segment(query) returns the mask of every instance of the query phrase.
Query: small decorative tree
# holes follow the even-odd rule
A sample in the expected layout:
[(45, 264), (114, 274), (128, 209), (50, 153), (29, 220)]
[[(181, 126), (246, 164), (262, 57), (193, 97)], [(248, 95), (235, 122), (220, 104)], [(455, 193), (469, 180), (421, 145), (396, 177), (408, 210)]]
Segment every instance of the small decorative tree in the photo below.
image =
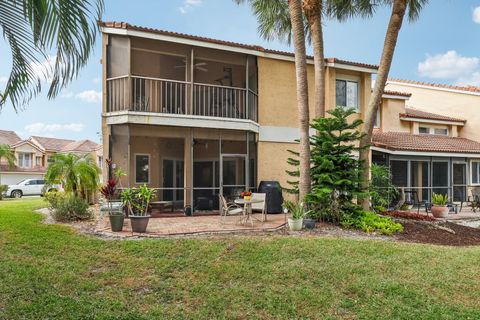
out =
[(363, 121), (359, 119), (351, 121), (347, 119), (355, 113), (354, 109), (337, 108), (328, 112), (329, 116), (313, 120), (311, 127), (316, 130), (317, 134), (311, 137), (312, 173), (312, 192), (306, 196), (307, 202), (311, 204), (320, 217), (328, 221), (340, 222), (345, 213), (350, 214), (358, 212), (359, 207), (354, 204), (354, 199), (367, 196), (361, 192), (360, 183), (360, 173), (361, 163), (356, 155), (359, 151), (358, 143), (362, 135), (358, 130)]
[(388, 167), (383, 165), (371, 164), (371, 174), (370, 189), (371, 203), (372, 209), (376, 212), (380, 212), (385, 211), (394, 200), (398, 199), (399, 195), (399, 191), (392, 182), (391, 177), (391, 173)]

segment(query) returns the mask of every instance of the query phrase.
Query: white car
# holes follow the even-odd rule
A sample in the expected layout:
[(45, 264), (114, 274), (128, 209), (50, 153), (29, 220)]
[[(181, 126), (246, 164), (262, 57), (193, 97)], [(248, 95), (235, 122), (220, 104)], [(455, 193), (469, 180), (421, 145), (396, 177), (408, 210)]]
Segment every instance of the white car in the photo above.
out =
[(23, 196), (38, 195), (42, 195), (42, 190), (45, 184), (45, 180), (41, 179), (26, 179), (15, 185), (9, 185), (7, 190), (4, 196), (15, 198), (20, 198)]

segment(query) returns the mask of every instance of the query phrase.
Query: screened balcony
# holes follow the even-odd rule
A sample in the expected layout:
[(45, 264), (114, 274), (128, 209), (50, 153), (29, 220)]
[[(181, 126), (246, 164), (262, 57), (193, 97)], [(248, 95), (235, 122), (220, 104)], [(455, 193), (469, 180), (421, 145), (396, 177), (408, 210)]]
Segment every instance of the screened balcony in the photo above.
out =
[[(179, 44), (132, 38), (132, 40), (112, 37), (107, 52), (106, 106), (104, 110), (108, 113), (125, 111), (160, 114), (223, 118), (257, 121), (258, 106), (256, 57), (246, 55), (205, 48), (194, 48)], [(126, 65), (122, 62), (128, 61), (129, 56), (131, 63)]]

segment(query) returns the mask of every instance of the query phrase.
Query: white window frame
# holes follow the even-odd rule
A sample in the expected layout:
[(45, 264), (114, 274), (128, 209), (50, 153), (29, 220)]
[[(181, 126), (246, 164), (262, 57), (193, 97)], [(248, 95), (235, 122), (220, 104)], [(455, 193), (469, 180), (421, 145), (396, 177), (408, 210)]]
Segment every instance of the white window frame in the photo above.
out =
[[(449, 128), (447, 127), (436, 127), (421, 125), (419, 125), (418, 129), (418, 133), (424, 135), (430, 135), (445, 136), (449, 136)], [(435, 133), (435, 130), (438, 129), (446, 130), (446, 133), (444, 134), (439, 134)], [(428, 133), (422, 133), (420, 132), (420, 128), (424, 128), (428, 129)]]
[[(18, 166), (22, 168), (32, 168), (33, 166), (33, 153), (25, 152), (18, 152)], [(30, 164), (29, 166), (25, 166), (25, 155), (29, 155), (30, 159)], [(20, 160), (21, 159), (23, 160)]]
[[(431, 128), (427, 126), (419, 126), (418, 131), (419, 129), (419, 134), (428, 135), (430, 134), (431, 130)], [(426, 133), (420, 132), (420, 128), (424, 128), (428, 130), (428, 132)]]
[[(445, 136), (449, 136), (449, 131), (448, 127), (444, 128), (433, 128), (434, 135)], [(436, 131), (437, 129), (442, 130), (446, 130), (446, 133), (444, 134), (439, 134), (435, 133), (435, 129)]]
[[(335, 89), (336, 91), (336, 81), (345, 81), (347, 86), (348, 82), (355, 83), (357, 86), (357, 95), (356, 100), (357, 104), (354, 108), (358, 114), (360, 110), (360, 79), (359, 79), (356, 77), (351, 77), (353, 78), (340, 76), (335, 78)], [(337, 93), (335, 92), (335, 107), (350, 108), (347, 106), (341, 106), (337, 105), (336, 96)], [(347, 102), (347, 96), (345, 99), (346, 99)]]
[[(147, 153), (135, 153), (134, 156), (134, 170), (135, 184), (150, 184), (151, 178), (151, 155)], [(141, 181), (143, 182), (138, 182), (137, 179), (137, 156), (147, 156), (148, 160), (148, 177), (147, 182)]]
[[(477, 186), (479, 186), (480, 184), (480, 159), (473, 159), (475, 160), (471, 160), (470, 163), (469, 167), (470, 171), (468, 176), (469, 178), (470, 185)], [(477, 168), (477, 183), (474, 183), (473, 180), (473, 165), (474, 163), (478, 163)]]

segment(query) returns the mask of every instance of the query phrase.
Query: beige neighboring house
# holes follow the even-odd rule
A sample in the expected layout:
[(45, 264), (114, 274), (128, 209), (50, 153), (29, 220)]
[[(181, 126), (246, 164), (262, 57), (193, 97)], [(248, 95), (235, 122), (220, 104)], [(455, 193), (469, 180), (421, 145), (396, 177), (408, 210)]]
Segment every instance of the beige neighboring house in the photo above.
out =
[(0, 163), (0, 170), (1, 184), (9, 185), (16, 184), (26, 179), (43, 179), (49, 162), (49, 157), (57, 153), (73, 153), (82, 154), (91, 153), (96, 160), (101, 169), (103, 166), (103, 151), (101, 145), (89, 140), (81, 140), (79, 141), (36, 136), (32, 136), (24, 140), (19, 137), (15, 132), (11, 131), (0, 130), (0, 144), (6, 144), (10, 146), (15, 154), (17, 164), (13, 167), (9, 167), (4, 158)]
[(395, 185), (416, 191), (419, 200), (430, 200), (432, 192), (446, 194), (454, 201), (466, 201), (470, 187), (480, 186), (480, 135), (478, 131), (480, 124), (480, 88), (470, 86), (466, 87), (434, 84), (407, 80), (389, 79), (386, 89), (404, 96), (404, 98), (390, 99), (382, 104), (372, 142), (372, 158), (373, 162), (390, 166)]

